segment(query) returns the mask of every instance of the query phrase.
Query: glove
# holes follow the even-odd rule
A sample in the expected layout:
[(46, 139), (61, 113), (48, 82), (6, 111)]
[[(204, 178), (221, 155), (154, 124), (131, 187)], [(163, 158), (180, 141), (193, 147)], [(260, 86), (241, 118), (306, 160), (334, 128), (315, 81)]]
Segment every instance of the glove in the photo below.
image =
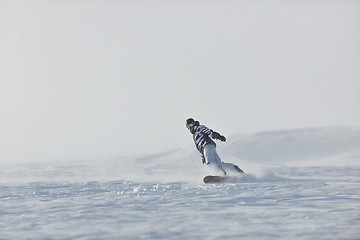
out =
[(217, 139), (224, 142), (226, 141), (226, 138), (218, 133), (217, 132), (213, 132), (212, 136), (213, 136), (214, 139)]
[(217, 132), (213, 132), (212, 134), (212, 138), (215, 139), (220, 139), (221, 135)]
[(227, 141), (226, 140), (226, 138), (225, 137), (221, 135), (221, 137), (220, 135), (218, 139), (223, 142)]

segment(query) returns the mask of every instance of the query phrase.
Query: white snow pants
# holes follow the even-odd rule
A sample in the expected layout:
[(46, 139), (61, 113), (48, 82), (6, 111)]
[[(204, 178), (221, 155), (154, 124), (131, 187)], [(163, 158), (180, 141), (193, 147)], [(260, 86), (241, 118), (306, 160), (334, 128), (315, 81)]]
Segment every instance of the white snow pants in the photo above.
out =
[(234, 171), (235, 164), (227, 163), (222, 162), (219, 156), (216, 151), (216, 146), (212, 144), (207, 144), (206, 146), (205, 144), (203, 151), (205, 159), (207, 165), (214, 168), (218, 171), (220, 170), (225, 176), (228, 170), (233, 171)]

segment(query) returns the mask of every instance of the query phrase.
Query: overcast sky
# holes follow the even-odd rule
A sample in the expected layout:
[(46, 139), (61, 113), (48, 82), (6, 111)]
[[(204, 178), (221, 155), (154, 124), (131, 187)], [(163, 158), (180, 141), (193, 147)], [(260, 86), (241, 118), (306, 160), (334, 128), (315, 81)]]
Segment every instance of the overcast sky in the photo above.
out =
[(44, 0), (34, 1), (0, 0), (0, 162), (5, 163), (63, 160), (105, 159), (132, 154), (152, 153), (192, 146), (192, 139), (185, 126), (186, 118), (191, 117), (226, 136), (237, 133), (281, 129), (339, 125), (360, 125), (360, 1), (338, 0), (270, 1), (210, 1), (170, 1)]

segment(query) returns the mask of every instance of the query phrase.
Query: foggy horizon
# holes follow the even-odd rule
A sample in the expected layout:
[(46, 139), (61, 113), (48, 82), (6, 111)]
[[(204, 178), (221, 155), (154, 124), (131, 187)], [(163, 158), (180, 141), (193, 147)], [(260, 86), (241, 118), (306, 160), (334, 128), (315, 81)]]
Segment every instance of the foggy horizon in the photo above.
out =
[(260, 1), (175, 1), (171, 2), (153, 1), (24, 1), (0, 0), (0, 65), (0, 164), (98, 159), (102, 160), (126, 155), (162, 152), (168, 150), (193, 146), (192, 138), (185, 126), (185, 120), (191, 117), (227, 137), (239, 133), (314, 127), (343, 126), (360, 126), (360, 1), (286, 1), (282, 0)]

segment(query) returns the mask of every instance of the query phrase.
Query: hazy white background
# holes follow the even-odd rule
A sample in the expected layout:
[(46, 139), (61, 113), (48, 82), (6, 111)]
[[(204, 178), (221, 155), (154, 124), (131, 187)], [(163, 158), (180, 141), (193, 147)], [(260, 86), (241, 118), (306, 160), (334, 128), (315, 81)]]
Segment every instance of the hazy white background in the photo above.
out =
[(55, 1), (34, 1), (0, 0), (0, 164), (20, 162), (91, 159), (106, 159), (128, 154), (147, 153), (192, 146), (192, 140), (184, 125), (186, 118), (193, 117), (226, 136), (236, 133), (276, 129), (337, 125), (360, 125), (360, 1), (151, 1), (105, 1), (101, 0)]

